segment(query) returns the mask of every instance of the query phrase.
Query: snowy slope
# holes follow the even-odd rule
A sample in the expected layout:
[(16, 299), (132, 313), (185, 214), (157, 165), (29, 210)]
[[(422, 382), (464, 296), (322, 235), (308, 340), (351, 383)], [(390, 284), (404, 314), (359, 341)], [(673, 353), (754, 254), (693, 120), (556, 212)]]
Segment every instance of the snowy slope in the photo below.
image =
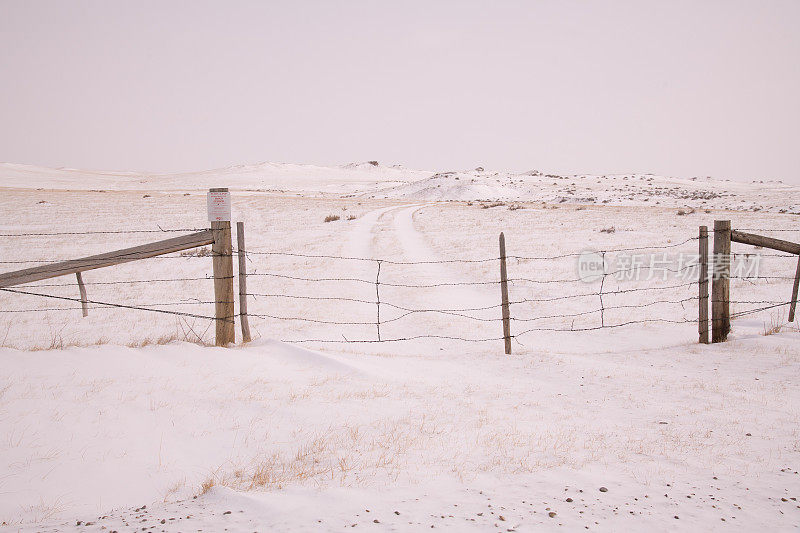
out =
[(127, 531), (154, 526), (159, 531), (334, 531), (355, 526), (376, 531), (414, 531), (445, 528), (452, 531), (631, 530), (639, 531), (788, 530), (800, 521), (797, 434), (798, 421), (796, 376), (800, 366), (795, 333), (738, 340), (722, 346), (683, 345), (668, 349), (610, 353), (565, 354), (555, 349), (504, 356), (496, 350), (420, 357), (374, 357), (352, 354), (346, 361), (266, 342), (228, 351), (181, 344), (141, 349), (97, 347), (33, 353), (0, 349), (3, 372), (0, 456), (0, 520), (11, 524), (5, 531)]

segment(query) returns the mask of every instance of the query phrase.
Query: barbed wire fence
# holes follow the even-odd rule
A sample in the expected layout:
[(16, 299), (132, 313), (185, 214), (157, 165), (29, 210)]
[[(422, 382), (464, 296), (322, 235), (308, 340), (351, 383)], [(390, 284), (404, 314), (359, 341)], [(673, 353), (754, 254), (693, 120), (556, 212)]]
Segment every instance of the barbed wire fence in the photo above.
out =
[[(368, 343), (395, 342), (428, 338), (446, 339), (473, 342), (490, 342), (504, 340), (504, 336), (494, 335), (480, 337), (451, 334), (430, 333), (392, 336), (381, 335), (381, 327), (401, 321), (410, 316), (424, 314), (434, 314), (463, 319), (468, 322), (500, 324), (503, 320), (500, 314), (502, 303), (474, 306), (444, 307), (415, 307), (381, 298), (381, 288), (400, 288), (415, 291), (456, 288), (496, 287), (499, 301), (500, 275), (490, 280), (452, 281), (440, 281), (429, 283), (409, 283), (381, 279), (381, 273), (386, 274), (385, 266), (414, 267), (436, 265), (472, 265), (480, 263), (499, 263), (500, 256), (474, 259), (450, 259), (422, 261), (405, 261), (359, 257), (315, 254), (250, 249), (245, 252), (248, 257), (298, 257), (306, 260), (349, 261), (372, 263), (375, 267), (375, 278), (357, 277), (314, 277), (286, 274), (274, 271), (249, 273), (248, 276), (263, 277), (307, 284), (340, 283), (375, 285), (375, 300), (337, 296), (315, 296), (270, 292), (250, 292), (248, 297), (260, 298), (348, 302), (375, 306), (376, 311), (374, 320), (335, 320), (301, 316), (255, 313), (249, 315), (258, 319), (282, 321), (295, 321), (338, 326), (372, 326), (376, 332), (374, 338), (313, 338), (293, 339), (294, 342), (327, 343)], [(664, 287), (643, 287), (603, 291), (602, 280), (599, 290), (543, 297), (522, 297), (508, 302), (511, 307), (527, 304), (553, 304), (577, 299), (598, 298), (599, 308), (567, 313), (553, 313), (530, 316), (513, 313), (509, 320), (525, 327), (511, 336), (516, 339), (534, 331), (554, 331), (573, 332), (616, 327), (624, 324), (604, 324), (605, 311), (663, 304), (682, 304), (697, 298), (688, 297), (677, 300), (663, 299), (636, 305), (611, 305), (604, 303), (602, 297), (651, 290), (657, 291), (692, 286), (694, 282), (668, 285)], [(522, 285), (536, 285), (561, 286), (585, 282), (581, 277), (567, 277), (544, 279), (518, 276), (508, 278), (508, 283), (516, 288)], [(601, 325), (594, 326), (544, 327), (529, 325), (546, 320), (584, 317), (588, 315), (600, 315)], [(529, 261), (552, 261), (579, 258), (581, 252), (548, 256), (508, 255), (506, 259), (515, 261), (517, 266)], [(382, 309), (399, 311), (393, 317), (380, 319)], [(627, 324), (646, 323), (664, 319), (629, 320)], [(649, 247), (631, 247), (614, 250), (619, 251), (645, 250)], [(476, 316), (475, 312), (491, 311), (496, 316)], [(605, 273), (604, 278), (622, 273), (625, 269)], [(692, 241), (690, 240), (664, 247), (673, 248)]]
[[(484, 343), (503, 341), (500, 295), (499, 256), (414, 261), (329, 254), (314, 254), (256, 248), (242, 250), (253, 270), (246, 276), (262, 281), (244, 295), (256, 304), (246, 316), (266, 324), (291, 323), (301, 335), (285, 336), (282, 341), (319, 344), (358, 344), (393, 343), (423, 339)], [(697, 325), (696, 311), (699, 274), (696, 264), (643, 264), (606, 269), (606, 261), (612, 254), (695, 254), (697, 236), (679, 242), (547, 255), (506, 255), (513, 269), (509, 278), (512, 339), (521, 344), (534, 333), (579, 333), (649, 324)], [(207, 275), (159, 276), (152, 278), (87, 281), (83, 285), (112, 291), (107, 297), (80, 298), (66, 293), (79, 285), (73, 281), (34, 283), (0, 289), (9, 296), (34, 298), (51, 304), (40, 307), (4, 305), (0, 314), (11, 315), (77, 311), (87, 306), (91, 311), (138, 311), (200, 321), (207, 328), (220, 318), (212, 312), (217, 301), (202, 297), (210, 292), (202, 284), (219, 278)], [(152, 230), (79, 231), (0, 233), (0, 239), (15, 239), (86, 235), (123, 236), (127, 234), (181, 233), (206, 230), (193, 228), (160, 229)], [(791, 301), (757, 297), (729, 301), (738, 307), (730, 314), (734, 319), (789, 306)], [(173, 284), (197, 291), (192, 297), (166, 298), (162, 301), (133, 301), (134, 294), (176, 294), (175, 290), (138, 291), (137, 286), (155, 287)], [(792, 280), (794, 276), (748, 271), (731, 277), (754, 288)], [(600, 256), (603, 270), (593, 281), (576, 274), (578, 260), (588, 252)], [(408, 270), (453, 268), (444, 279), (408, 280)], [(364, 264), (354, 274), (313, 276), (305, 272), (339, 269), (331, 264)], [(149, 259), (190, 261), (211, 256), (202, 250), (195, 253), (178, 253), (163, 255)], [(41, 258), (26, 260), (1, 260), (0, 265), (34, 265), (56, 263), (66, 260)], [(732, 253), (733, 257), (740, 257), (746, 261), (755, 257), (798, 259), (794, 254)], [(475, 301), (461, 305), (447, 305), (448, 290), (465, 291), (455, 301)], [(292, 302), (296, 313), (275, 311), (275, 302)], [(477, 268), (487, 277), (479, 279), (460, 279)], [(290, 263), (291, 271), (274, 269), (276, 260)], [(365, 311), (355, 312), (354, 305), (373, 309), (374, 319)], [(793, 231), (764, 228), (749, 231)], [(223, 319), (241, 318), (241, 312)], [(291, 261), (304, 262), (300, 268)], [(446, 305), (431, 305), (439, 300)]]
[[(376, 319), (357, 321), (271, 313), (255, 313), (250, 316), (263, 320), (297, 322), (338, 326), (374, 326), (376, 333), (373, 338), (337, 338), (307, 337), (290, 339), (294, 342), (323, 343), (371, 343), (394, 342), (431, 338), (476, 342), (496, 342), (506, 338), (500, 335), (468, 336), (456, 334), (426, 333), (407, 335), (385, 336), (389, 325), (418, 314), (436, 314), (463, 319), (467, 322), (490, 323), (498, 325), (495, 329), (499, 332), (501, 303), (469, 307), (414, 307), (381, 298), (381, 287), (421, 290), (456, 287), (491, 287), (501, 283), (500, 279), (467, 281), (443, 281), (432, 283), (407, 283), (382, 280), (381, 274), (386, 272), (385, 266), (404, 266), (470, 264), (498, 262), (500, 257), (469, 259), (449, 259), (434, 261), (401, 261), (386, 259), (250, 249), (245, 252), (249, 258), (256, 256), (290, 257), (314, 260), (374, 262), (376, 277), (374, 281), (365, 277), (314, 277), (270, 271), (250, 274), (279, 280), (313, 285), (325, 283), (375, 284), (376, 300), (336, 296), (313, 296), (275, 292), (250, 292), (248, 297), (276, 299), (349, 302), (377, 306)], [(696, 264), (672, 269), (660, 267), (661, 271), (676, 274), (686, 271), (695, 271), (689, 282), (634, 287), (609, 289), (606, 283), (610, 278), (651, 270), (654, 266), (640, 266), (603, 271), (599, 279), (599, 289), (552, 296), (519, 298), (508, 303), (512, 308), (524, 304), (549, 304), (588, 298), (597, 298), (597, 307), (571, 312), (544, 312), (533, 317), (514, 312), (509, 320), (517, 325), (511, 337), (515, 340), (537, 332), (582, 332), (653, 323), (676, 324), (697, 324), (699, 319), (684, 314), (696, 315), (696, 308), (688, 304), (699, 301), (699, 296), (685, 294), (670, 298), (658, 297), (632, 303), (607, 303), (613, 297), (638, 293), (650, 295), (663, 291), (697, 289), (699, 274)], [(621, 320), (607, 320), (608, 313), (617, 310), (638, 310), (665, 306), (679, 306), (684, 315), (677, 318), (646, 316)], [(536, 278), (520, 276), (507, 279), (516, 290), (523, 284), (564, 286), (587, 281), (580, 277)], [(674, 244), (612, 248), (595, 252), (603, 257), (610, 253), (672, 250), (697, 242), (697, 236)], [(735, 305), (760, 304), (760, 307), (743, 309), (733, 314), (735, 318), (791, 304), (787, 301), (741, 299), (729, 302)], [(583, 252), (543, 256), (508, 255), (507, 259), (517, 260), (517, 266), (524, 262), (577, 259)], [(775, 276), (746, 272), (743, 276), (733, 276), (754, 285), (761, 280), (794, 279), (790, 276)], [(570, 324), (557, 326), (540, 324), (555, 319), (571, 319)], [(381, 308), (400, 312), (389, 318), (381, 318)], [(474, 311), (494, 311), (494, 317), (475, 316)], [(790, 255), (774, 254), (781, 257), (794, 257)], [(751, 257), (755, 254), (741, 254)]]

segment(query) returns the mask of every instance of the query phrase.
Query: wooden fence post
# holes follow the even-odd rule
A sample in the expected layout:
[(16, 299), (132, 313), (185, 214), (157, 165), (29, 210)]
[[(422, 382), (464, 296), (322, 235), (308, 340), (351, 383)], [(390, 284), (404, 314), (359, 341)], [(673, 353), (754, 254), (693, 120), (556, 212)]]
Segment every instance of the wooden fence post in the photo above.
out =
[(700, 265), (699, 282), (699, 320), (698, 324), (699, 340), (700, 343), (709, 344), (708, 303), (708, 237), (707, 226), (700, 226), (699, 231), (699, 261)]
[(240, 323), (242, 332), (242, 342), (246, 343), (251, 341), (251, 337), (247, 312), (246, 258), (245, 251), (245, 245), (244, 226), (243, 222), (237, 222), (237, 243), (238, 263), (239, 297)]
[(798, 286), (800, 283), (800, 257), (798, 257), (798, 262), (793, 287), (792, 297), (790, 306), (788, 322), (793, 322), (795, 317), (795, 312), (798, 295)]
[(87, 293), (83, 280), (81, 272), (76, 272), (76, 276), (80, 295), (82, 311), (82, 316), (87, 318), (88, 314)]
[(511, 355), (511, 350), (510, 312), (509, 307), (508, 284), (506, 262), (505, 238), (503, 233), (501, 232), (499, 237), (500, 255), (501, 285), (502, 309), (503, 331), (505, 347), (505, 353)]
[(730, 316), (729, 311), (730, 289), (729, 281), (730, 273), (731, 225), (730, 220), (716, 220), (714, 224), (714, 248), (712, 286), (712, 343), (725, 341), (730, 330)]
[[(235, 319), (233, 277), (232, 244), (231, 226), (230, 221), (212, 221), (211, 226), (214, 236), (214, 242), (212, 246), (213, 273), (214, 281), (216, 327), (215, 344), (219, 346), (226, 346), (235, 342)], [(209, 192), (227, 192), (228, 188), (212, 188)]]

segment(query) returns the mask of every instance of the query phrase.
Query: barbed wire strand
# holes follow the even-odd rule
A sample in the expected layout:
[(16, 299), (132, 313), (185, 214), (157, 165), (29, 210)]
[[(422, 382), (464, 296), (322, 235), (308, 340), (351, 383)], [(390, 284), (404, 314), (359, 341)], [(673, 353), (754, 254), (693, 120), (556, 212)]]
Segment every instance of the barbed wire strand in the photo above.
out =
[(793, 302), (786, 302), (782, 303), (779, 303), (772, 305), (755, 309), (748, 310), (732, 313), (730, 316), (731, 319), (752, 314), (779, 307), (789, 305)]
[[(246, 296), (258, 297), (328, 301), (341, 301), (373, 305), (377, 303), (373, 300), (344, 297), (315, 296), (269, 293), (247, 293)], [(540, 298), (523, 298), (518, 300), (510, 301), (508, 305), (520, 305), (530, 303), (539, 303), (598, 296), (596, 292), (592, 292)], [(698, 282), (692, 282), (674, 285), (655, 287), (642, 287), (612, 291), (605, 291), (606, 296), (645, 291), (657, 291), (669, 289), (690, 287), (696, 285)], [(435, 309), (435, 311), (446, 312), (473, 311), (481, 311), (501, 308), (503, 303), (477, 307), (453, 308)], [(409, 308), (388, 302), (382, 301), (381, 305), (407, 311), (414, 310)]]
[[(83, 284), (87, 286), (92, 285), (102, 286), (103, 285), (119, 285), (143, 283), (157, 283), (183, 281), (204, 281), (208, 280), (212, 281), (218, 279), (231, 279), (235, 276), (207, 276), (205, 277), (175, 278), (152, 279), (140, 280), (125, 280), (101, 282), (88, 282), (84, 281)], [(34, 285), (23, 284), (19, 285), (20, 287), (31, 288), (43, 288), (74, 287), (78, 286), (78, 282), (66, 282), (58, 284), (32, 284)]]
[[(478, 263), (500, 261), (500, 257), (495, 257), (472, 259), (451, 259), (420, 261), (400, 261), (382, 258), (381, 259), (355, 256), (341, 256), (330, 254), (306, 254), (294, 252), (288, 252), (265, 250), (251, 250), (244, 251), (246, 254), (259, 255), (272, 255), (318, 259), (329, 259), (359, 261), (371, 262), (379, 260), (386, 264), (401, 265), (413, 265), (459, 263)], [(698, 239), (700, 237), (692, 237), (680, 242), (672, 244), (634, 247), (601, 249), (596, 251), (591, 250), (550, 256), (538, 256), (508, 255), (506, 259), (529, 260), (551, 260), (572, 257), (578, 257), (586, 253), (612, 253), (626, 251), (668, 249), (678, 247)]]
[[(61, 300), (98, 305), (105, 307), (111, 307), (147, 311), (193, 318), (213, 320), (218, 320), (216, 317), (183, 312), (173, 311), (143, 307), (139, 306), (91, 300), (83, 300), (75, 298), (38, 293), (7, 288), (0, 288), (0, 291)], [(220, 317), (219, 320), (232, 320), (235, 315), (228, 317)]]
[(156, 230), (108, 230), (90, 231), (50, 232), (13, 233), (0, 233), (0, 237), (17, 237), (42, 236), (84, 235), (113, 234), (131, 234), (154, 233), (187, 232), (200, 232), (210, 230), (210, 228), (188, 228), (166, 229), (160, 227)]
[(759, 231), (780, 232), (799, 232), (800, 229), (789, 229), (767, 228), (732, 228), (732, 230), (739, 231)]
[[(505, 337), (477, 338), (469, 338), (456, 336), (423, 334), (404, 337), (394, 338), (385, 338), (380, 341), (373, 339), (346, 339), (342, 340), (334, 339), (290, 339), (282, 340), (282, 342), (293, 343), (331, 343), (344, 344), (348, 343), (357, 344), (361, 343), (366, 344), (375, 343), (402, 342), (420, 339), (437, 339), (452, 340), (468, 342), (497, 342), (505, 339)], [(511, 338), (517, 338), (535, 332), (560, 332), (573, 333), (591, 331), (609, 328), (616, 328), (636, 324), (643, 324), (657, 322), (680, 324), (697, 323), (697, 320), (646, 319), (642, 320), (630, 321), (617, 324), (584, 328), (531, 328), (511, 336)]]
[[(604, 312), (608, 310), (640, 308), (663, 304), (672, 304), (676, 305), (699, 299), (697, 296), (678, 300), (660, 300), (638, 304), (603, 306), (597, 309), (572, 313), (555, 314), (532, 317), (510, 317), (510, 321), (527, 322), (559, 318), (569, 318)], [(501, 317), (493, 318), (478, 317), (464, 314), (458, 311), (450, 311), (438, 309), (411, 309), (385, 302), (380, 304), (407, 311), (395, 317), (380, 321), (382, 325), (398, 321), (411, 315), (423, 313), (436, 313), (459, 317), (484, 322), (499, 322), (503, 320)], [(298, 321), (336, 325), (374, 325), (374, 322), (364, 321), (336, 321), (310, 318), (306, 317), (282, 316), (255, 313), (250, 315), (258, 318), (288, 321)]]

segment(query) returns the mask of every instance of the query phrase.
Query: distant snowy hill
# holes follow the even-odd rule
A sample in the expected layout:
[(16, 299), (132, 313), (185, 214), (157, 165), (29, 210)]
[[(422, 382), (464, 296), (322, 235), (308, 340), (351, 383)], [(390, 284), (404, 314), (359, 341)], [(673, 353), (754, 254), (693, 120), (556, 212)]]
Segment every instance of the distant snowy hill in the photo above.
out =
[(0, 186), (14, 188), (66, 189), (75, 190), (201, 190), (213, 187), (227, 187), (237, 190), (256, 190), (282, 192), (340, 194), (359, 192), (389, 185), (398, 185), (428, 177), (432, 173), (405, 169), (399, 166), (383, 166), (366, 163), (327, 167), (310, 165), (265, 162), (256, 164), (240, 165), (203, 171), (166, 174), (133, 172), (95, 171), (62, 168), (56, 169), (20, 164), (0, 163)]
[(451, 201), (483, 201), (567, 203), (576, 204), (635, 205), (704, 209), (709, 208), (755, 211), (796, 212), (800, 209), (800, 187), (787, 185), (780, 182), (759, 182), (747, 183), (706, 178), (683, 179), (644, 174), (598, 175), (583, 175), (563, 176), (538, 172), (513, 173), (477, 170), (463, 172), (441, 172), (411, 183), (390, 186), (374, 194), (375, 198), (400, 198), (412, 200)]
[(520, 173), (479, 169), (467, 171), (434, 172), (408, 169), (399, 165), (387, 166), (373, 161), (335, 166), (322, 166), (266, 162), (202, 171), (166, 174), (132, 172), (92, 171), (73, 169), (52, 169), (22, 164), (0, 163), (0, 186), (10, 188), (26, 188), (88, 190), (200, 191), (212, 187), (226, 186), (234, 190), (289, 194), (397, 199), (416, 201), (487, 201), (622, 205), (646, 205), (695, 209), (722, 209), (800, 213), (800, 188), (779, 182), (740, 182), (707, 178), (684, 179), (644, 174), (594, 175), (563, 176), (532, 171)]

